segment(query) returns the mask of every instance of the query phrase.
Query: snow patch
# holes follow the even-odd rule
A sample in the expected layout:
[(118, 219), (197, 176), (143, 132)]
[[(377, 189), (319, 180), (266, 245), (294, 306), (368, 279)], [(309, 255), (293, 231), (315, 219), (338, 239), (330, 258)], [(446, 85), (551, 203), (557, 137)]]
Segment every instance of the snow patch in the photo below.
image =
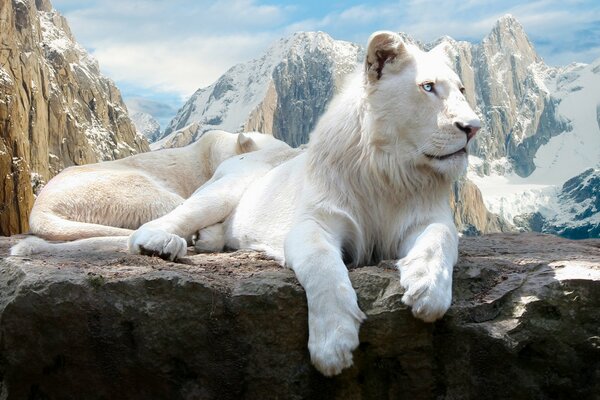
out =
[(11, 85), (13, 84), (13, 81), (11, 77), (5, 69), (0, 66), (0, 83), (3, 83)]
[(584, 261), (559, 261), (551, 263), (550, 266), (554, 268), (555, 279), (560, 281), (569, 280), (593, 280), (597, 281), (600, 280), (600, 269), (598, 269), (598, 264)]

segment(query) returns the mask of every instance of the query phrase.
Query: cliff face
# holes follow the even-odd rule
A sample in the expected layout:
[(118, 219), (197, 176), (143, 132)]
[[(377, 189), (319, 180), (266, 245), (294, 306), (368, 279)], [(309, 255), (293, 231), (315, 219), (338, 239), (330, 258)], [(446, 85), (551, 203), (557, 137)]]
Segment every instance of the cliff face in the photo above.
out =
[(8, 245), (16, 238), (0, 238), (0, 398), (5, 399), (236, 399), (338, 399), (342, 400), (423, 399), (596, 399), (600, 389), (600, 351), (598, 329), (600, 306), (600, 241), (574, 241), (538, 234), (463, 236), (458, 265), (454, 268), (453, 303), (445, 317), (432, 325), (416, 320), (403, 303), (398, 271), (389, 263), (350, 270), (350, 279), (357, 292), (359, 305), (368, 317), (360, 329), (360, 344), (354, 353), (354, 366), (333, 378), (325, 378), (309, 363), (306, 295), (291, 270), (279, 267), (255, 253), (191, 255), (178, 264), (155, 258), (128, 255), (117, 249), (23, 258), (6, 257)]
[(3, 201), (0, 210), (0, 234), (6, 235), (28, 230), (29, 211), (33, 203), (35, 190), (65, 167), (124, 157), (148, 149), (147, 142), (135, 133), (119, 91), (111, 81), (100, 74), (97, 62), (75, 41), (64, 18), (54, 10), (48, 0), (7, 0), (0, 3), (0, 106), (0, 195)]
[(474, 183), (465, 178), (454, 183), (451, 192), (450, 201), (453, 212), (455, 224), (459, 232), (469, 236), (499, 232), (507, 232), (514, 231), (514, 227), (500, 216), (492, 213), (486, 208), (480, 191)]

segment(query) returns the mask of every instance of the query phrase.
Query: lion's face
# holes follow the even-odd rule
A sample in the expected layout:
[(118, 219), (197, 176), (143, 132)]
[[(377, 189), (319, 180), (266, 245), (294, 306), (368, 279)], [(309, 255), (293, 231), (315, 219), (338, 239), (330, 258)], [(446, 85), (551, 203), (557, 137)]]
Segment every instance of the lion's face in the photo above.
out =
[(405, 44), (397, 34), (386, 32), (373, 34), (369, 43), (366, 65), (366, 78), (367, 100), (376, 125), (376, 137), (373, 144), (388, 152), (395, 152), (400, 160), (412, 162), (419, 166), (429, 167), (446, 176), (455, 177), (465, 170), (467, 163), (467, 145), (480, 127), (479, 119), (467, 102), (464, 93), (464, 88), (458, 76), (448, 65), (444, 55), (437, 51), (424, 52), (413, 46)]

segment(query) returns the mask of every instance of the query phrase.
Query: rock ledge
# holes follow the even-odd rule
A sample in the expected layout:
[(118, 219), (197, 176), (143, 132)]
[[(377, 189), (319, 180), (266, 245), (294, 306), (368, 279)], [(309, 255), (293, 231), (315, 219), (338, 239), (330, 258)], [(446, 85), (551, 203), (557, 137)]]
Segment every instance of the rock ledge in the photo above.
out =
[(461, 239), (461, 258), (455, 270), (454, 303), (446, 317), (433, 325), (415, 320), (402, 302), (397, 273), (388, 263), (351, 270), (350, 275), (368, 319), (360, 330), (361, 347), (354, 353), (355, 365), (336, 378), (324, 378), (311, 366), (307, 349), (307, 316), (304, 293), (291, 271), (282, 268), (254, 253), (192, 255), (180, 263), (105, 251), (25, 258), (5, 256), (15, 238), (0, 238), (0, 391), (0, 399), (242, 399), (488, 399), (499, 398), (526, 399), (569, 398), (594, 399), (600, 392), (600, 240), (578, 242), (537, 234), (500, 234)]

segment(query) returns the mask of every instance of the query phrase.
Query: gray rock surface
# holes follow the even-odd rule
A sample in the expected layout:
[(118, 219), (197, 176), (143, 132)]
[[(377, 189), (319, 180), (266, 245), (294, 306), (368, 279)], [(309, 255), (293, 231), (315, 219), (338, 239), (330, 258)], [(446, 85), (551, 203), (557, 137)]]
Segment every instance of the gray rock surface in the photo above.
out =
[(402, 303), (397, 271), (388, 263), (351, 270), (350, 276), (368, 320), (361, 327), (359, 348), (354, 353), (355, 365), (335, 378), (324, 378), (311, 366), (307, 349), (307, 315), (304, 293), (291, 271), (279, 267), (255, 253), (191, 255), (179, 263), (109, 251), (20, 258), (4, 256), (15, 237), (0, 240), (0, 398), (7, 399), (364, 399), (536, 399), (563, 398), (596, 399), (600, 389), (600, 241), (573, 241), (537, 234), (503, 234), (461, 239), (461, 258), (455, 269), (454, 302), (448, 314), (434, 325), (417, 321)]

